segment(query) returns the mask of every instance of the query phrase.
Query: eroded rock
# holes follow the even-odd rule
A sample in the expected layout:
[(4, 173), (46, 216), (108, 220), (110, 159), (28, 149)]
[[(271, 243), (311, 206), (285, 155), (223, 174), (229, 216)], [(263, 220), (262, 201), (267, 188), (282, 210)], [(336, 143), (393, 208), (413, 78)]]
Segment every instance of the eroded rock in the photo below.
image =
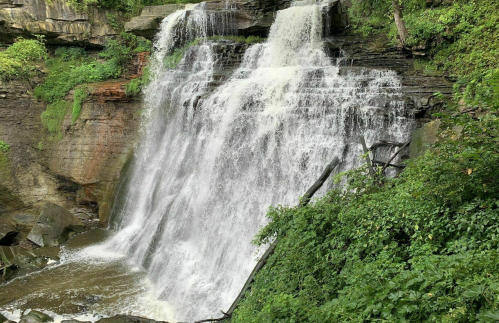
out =
[(46, 1), (42, 0), (4, 0), (0, 5), (0, 42), (12, 43), (18, 36), (29, 37), (33, 37), (40, 34), (44, 35), (48, 44), (88, 44), (100, 46), (105, 45), (106, 37), (118, 34), (111, 26), (108, 22), (108, 14), (111, 14), (122, 22), (123, 18), (115, 12), (98, 8), (89, 7), (88, 12), (79, 12), (61, 0)]
[(85, 228), (84, 224), (66, 209), (53, 203), (46, 203), (41, 212), (36, 224), (33, 227), (27, 239), (41, 246), (57, 246), (66, 241), (69, 237), (78, 232), (83, 232)]
[(53, 322), (53, 319), (48, 315), (39, 311), (33, 310), (28, 313), (28, 314), (21, 316), (19, 323), (38, 323)]

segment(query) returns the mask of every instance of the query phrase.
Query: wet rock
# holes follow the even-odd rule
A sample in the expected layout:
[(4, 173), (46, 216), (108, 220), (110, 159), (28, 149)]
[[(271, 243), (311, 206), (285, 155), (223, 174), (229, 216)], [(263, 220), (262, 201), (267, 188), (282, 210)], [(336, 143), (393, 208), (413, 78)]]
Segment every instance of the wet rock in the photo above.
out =
[(437, 133), (439, 129), (441, 121), (437, 119), (424, 125), (413, 133), (412, 139), (411, 143), (409, 147), (410, 153), (410, 158), (416, 158), (422, 155), (427, 150), (429, 145), (433, 144), (438, 141)]
[(0, 225), (0, 245), (7, 246), (12, 244), (17, 236), (19, 232), (15, 230), (15, 227), (10, 225)]
[(53, 319), (48, 315), (39, 311), (33, 310), (28, 313), (28, 314), (21, 316), (21, 321), (20, 319), (19, 323), (38, 323), (53, 322)]
[(2, 323), (8, 320), (7, 318), (0, 313), (0, 323)]
[(168, 322), (162, 321), (156, 321), (151, 319), (143, 318), (135, 316), (123, 315), (118, 315), (108, 318), (104, 318), (97, 321), (94, 323), (152, 323), (159, 322), (166, 323)]
[(32, 250), (32, 253), (37, 256), (56, 261), (59, 261), (60, 259), (59, 255), (60, 251), (60, 247), (56, 246), (57, 247), (43, 247)]
[(18, 213), (20, 214), (13, 214), (11, 218), (14, 223), (19, 226), (27, 227), (28, 226), (32, 226), (36, 223), (37, 217), (36, 215), (32, 214), (22, 213)]
[(71, 236), (76, 233), (85, 231), (85, 227), (83, 223), (72, 214), (64, 208), (52, 203), (46, 203), (41, 212), (36, 224), (35, 225), (28, 236), (28, 240), (33, 242), (40, 246), (57, 246), (66, 241)]
[(184, 9), (185, 5), (183, 4), (168, 4), (170, 5), (152, 6), (148, 6), (143, 9), (140, 16), (133, 17), (129, 22), (125, 23), (125, 29), (127, 32), (131, 32), (139, 36), (143, 36), (147, 38), (153, 38), (163, 18), (180, 9)]

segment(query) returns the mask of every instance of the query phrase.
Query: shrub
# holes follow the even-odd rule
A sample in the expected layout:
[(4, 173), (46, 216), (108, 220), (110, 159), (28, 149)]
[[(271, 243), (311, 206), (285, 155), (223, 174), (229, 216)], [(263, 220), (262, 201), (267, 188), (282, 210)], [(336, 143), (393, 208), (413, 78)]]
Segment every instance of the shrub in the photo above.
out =
[(4, 51), (0, 53), (0, 78), (6, 81), (14, 79), (20, 79), (31, 85), (31, 79), (36, 75), (38, 70), (36, 64), (41, 62), (47, 58), (47, 52), (45, 46), (41, 40), (31, 40), (20, 38)]
[(87, 57), (87, 53), (86, 52), (83, 48), (79, 47), (68, 47), (60, 46), (62, 47), (57, 47), (54, 53), (56, 57), (60, 57), (65, 61), (70, 61)]
[(257, 236), (256, 243), (261, 246), (274, 239), (279, 240), (275, 252), (257, 275), (251, 289), (234, 313), (231, 322), (476, 322), (496, 321), (499, 317), (499, 253), (499, 180), (499, 118), (497, 113), (492, 113), (478, 120), (472, 120), (466, 116), (447, 119), (439, 142), (423, 156), (410, 162), (399, 178), (387, 179), (382, 186), (377, 185), (363, 168), (346, 173), (348, 184), (347, 190), (332, 189), (324, 198), (304, 208), (279, 206), (270, 209), (268, 216), (271, 221)]

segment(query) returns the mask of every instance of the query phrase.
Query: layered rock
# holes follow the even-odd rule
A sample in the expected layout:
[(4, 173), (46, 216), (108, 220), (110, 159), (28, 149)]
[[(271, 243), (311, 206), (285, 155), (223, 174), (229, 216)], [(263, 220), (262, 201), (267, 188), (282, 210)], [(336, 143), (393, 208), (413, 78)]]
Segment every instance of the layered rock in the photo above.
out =
[(44, 153), (49, 171), (65, 178), (79, 185), (76, 194), (76, 202), (81, 205), (94, 206), (98, 211), (101, 222), (106, 222), (110, 212), (114, 188), (120, 176), (121, 170), (132, 153), (134, 144), (138, 138), (137, 130), (140, 116), (141, 103), (130, 99), (125, 95), (123, 82), (110, 82), (93, 85), (93, 96), (83, 104), (80, 116), (73, 125), (69, 113), (63, 123), (64, 136), (61, 140), (50, 143)]
[[(237, 0), (228, 2), (224, 0), (207, 1), (204, 7), (208, 15), (224, 15), (229, 17), (234, 26), (234, 34), (247, 36), (254, 35), (262, 37), (266, 37), (275, 17), (276, 11), (288, 8), (291, 4), (292, 0), (261, 0), (251, 1)], [(144, 8), (140, 16), (134, 18), (125, 24), (125, 30), (132, 33), (149, 38), (153, 38), (156, 33), (160, 23), (163, 18), (176, 11), (185, 8), (185, 5), (175, 4), (170, 5), (156, 6), (149, 6)], [(328, 23), (328, 29), (323, 32), (327, 35), (333, 30), (338, 30), (347, 26), (347, 12), (344, 3), (339, 0), (331, 0), (327, 5), (323, 7), (324, 12), (324, 16)]]
[(110, 13), (119, 22), (123, 21), (122, 17), (113, 11), (101, 9), (93, 7), (89, 7), (87, 12), (79, 12), (65, 2), (61, 0), (46, 1), (42, 0), (0, 0), (0, 42), (11, 43), (19, 36), (26, 37), (34, 37), (34, 35), (44, 35), (48, 44), (82, 45), (83, 44), (99, 46), (105, 45), (106, 37), (117, 35), (117, 33), (110, 24), (108, 18)]

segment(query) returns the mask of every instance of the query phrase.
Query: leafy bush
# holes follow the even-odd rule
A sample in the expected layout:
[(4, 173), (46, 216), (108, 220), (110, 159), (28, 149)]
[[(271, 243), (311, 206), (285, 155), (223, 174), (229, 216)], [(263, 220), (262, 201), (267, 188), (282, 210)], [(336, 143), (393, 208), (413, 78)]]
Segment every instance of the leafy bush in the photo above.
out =
[(499, 314), (499, 203), (499, 118), (495, 112), (477, 121), (462, 117), (447, 120), (439, 142), (423, 156), (411, 162), (398, 178), (387, 179), (380, 188), (367, 174), (365, 168), (346, 173), (349, 185), (346, 190), (334, 189), (316, 203), (303, 208), (281, 207), (271, 208), (268, 215), (271, 221), (257, 236), (256, 243), (262, 245), (274, 239), (279, 240), (275, 252), (257, 275), (251, 289), (234, 313), (231, 322), (457, 322), (498, 321)]
[(0, 141), (0, 152), (6, 152), (10, 149), (10, 145), (4, 142), (5, 141)]
[[(414, 48), (428, 48), (431, 59), (427, 63), (426, 69), (433, 75), (436, 70), (456, 80), (455, 94), (457, 100), (463, 99), (464, 104), (489, 107), (497, 107), (499, 103), (492, 95), (490, 83), (499, 74), (499, 39), (497, 35), (499, 23), (499, 0), (454, 0), (451, 5), (434, 8), (425, 8), (425, 3), (418, 0), (403, 1), (404, 19), (409, 32), (409, 36), (406, 45)], [(377, 0), (362, 1), (354, 0), (350, 12), (353, 29), (361, 34), (368, 35), (387, 33), (391, 42), (395, 40), (397, 33), (393, 20), (389, 1)]]
[(49, 63), (50, 72), (47, 77), (44, 83), (35, 88), (35, 95), (44, 100), (51, 103), (64, 99), (68, 92), (78, 85), (86, 83), (90, 83), (102, 81), (119, 77), (122, 73), (122, 67), (117, 58), (113, 58), (108, 61), (102, 62), (94, 61), (84, 62), (78, 65), (72, 65), (71, 62), (64, 62), (57, 58)]
[(45, 46), (41, 40), (31, 40), (20, 38), (4, 51), (0, 53), (0, 78), (4, 80), (20, 79), (31, 85), (31, 80), (37, 73), (37, 69), (36, 64), (41, 62), (47, 58), (47, 52)]
[(69, 61), (84, 58), (88, 55), (87, 54), (86, 52), (83, 48), (79, 47), (68, 47), (62, 46), (56, 48), (55, 53), (54, 51), (55, 56), (60, 57), (65, 61)]

